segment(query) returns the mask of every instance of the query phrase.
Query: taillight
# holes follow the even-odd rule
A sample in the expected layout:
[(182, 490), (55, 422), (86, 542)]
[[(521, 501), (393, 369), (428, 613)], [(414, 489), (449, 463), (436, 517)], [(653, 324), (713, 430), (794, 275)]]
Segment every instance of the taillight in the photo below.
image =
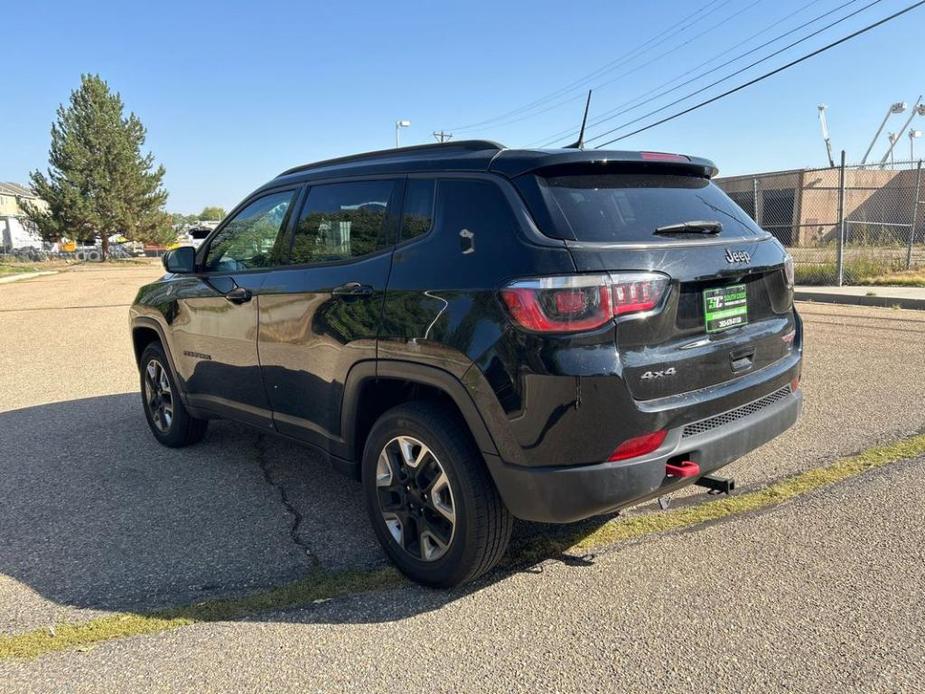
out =
[(669, 284), (669, 277), (656, 273), (631, 272), (539, 278), (514, 282), (500, 291), (501, 297), (512, 318), (522, 327), (535, 332), (566, 333), (592, 330), (604, 325), (616, 317), (653, 310), (658, 307)]
[(625, 441), (618, 446), (609, 457), (608, 461), (613, 462), (633, 458), (653, 452), (661, 446), (665, 439), (667, 434), (667, 430), (661, 430), (632, 438)]
[(640, 274), (630, 273), (620, 273), (611, 275), (614, 303), (614, 315), (620, 315), (653, 310), (660, 302), (668, 283), (668, 277), (651, 273)]
[(787, 287), (792, 289), (795, 284), (795, 271), (793, 257), (789, 254), (787, 254), (784, 265), (784, 271)]

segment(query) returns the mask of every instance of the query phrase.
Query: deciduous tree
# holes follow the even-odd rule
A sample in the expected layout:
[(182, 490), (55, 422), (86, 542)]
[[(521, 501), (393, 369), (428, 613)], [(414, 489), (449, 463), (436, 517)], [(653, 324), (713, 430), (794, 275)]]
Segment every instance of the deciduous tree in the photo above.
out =
[(220, 221), (225, 217), (226, 213), (223, 207), (216, 206), (206, 206), (199, 215), (199, 220), (206, 221)]

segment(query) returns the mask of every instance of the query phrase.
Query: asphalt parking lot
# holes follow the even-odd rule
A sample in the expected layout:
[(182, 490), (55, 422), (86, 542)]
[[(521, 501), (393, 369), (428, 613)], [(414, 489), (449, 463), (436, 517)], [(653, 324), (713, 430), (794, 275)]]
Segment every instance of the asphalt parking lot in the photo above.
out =
[[(101, 644), (92, 649), (0, 662), (1, 689), (30, 690), (285, 688), (388, 690), (534, 689), (590, 690), (776, 688), (811, 691), (835, 687), (886, 691), (919, 690), (925, 671), (925, 553), (922, 476), (925, 459), (890, 466), (759, 515), (609, 548), (584, 561), (554, 560), (495, 574), (470, 590), (443, 593), (406, 586), (295, 609)], [(137, 287), (160, 274), (158, 265), (106, 267), (86, 267), (0, 287), (0, 635), (118, 612), (137, 612), (274, 587), (318, 569), (365, 569), (386, 563), (366, 521), (358, 484), (339, 476), (298, 446), (218, 422), (201, 445), (175, 452), (156, 445), (141, 414), (126, 313)], [(808, 342), (803, 383), (806, 410), (797, 428), (726, 469), (742, 489), (752, 489), (880, 443), (925, 430), (925, 312), (802, 304)], [(527, 538), (547, 529), (523, 524), (516, 533)], [(634, 514), (658, 512), (648, 505)]]

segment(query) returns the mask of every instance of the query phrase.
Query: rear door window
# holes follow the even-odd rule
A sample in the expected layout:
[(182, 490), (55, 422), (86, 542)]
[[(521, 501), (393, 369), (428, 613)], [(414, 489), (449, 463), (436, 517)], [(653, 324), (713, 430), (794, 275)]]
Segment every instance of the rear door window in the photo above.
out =
[(432, 179), (409, 179), (406, 184), (401, 227), (401, 240), (412, 239), (427, 233), (432, 227), (434, 212), (434, 202), (436, 181)]
[(723, 225), (719, 236), (734, 237), (758, 235), (762, 233), (754, 221), (719, 188), (705, 178), (681, 175), (627, 174), (540, 176), (536, 179), (553, 221), (553, 228), (545, 231), (553, 237), (588, 242), (645, 242), (704, 235), (687, 233), (669, 237), (655, 232), (660, 227), (694, 221), (718, 221)]
[(396, 180), (369, 180), (311, 186), (295, 230), (290, 258), (291, 264), (307, 264), (337, 261), (365, 256), (390, 247), (387, 219), (397, 187)]

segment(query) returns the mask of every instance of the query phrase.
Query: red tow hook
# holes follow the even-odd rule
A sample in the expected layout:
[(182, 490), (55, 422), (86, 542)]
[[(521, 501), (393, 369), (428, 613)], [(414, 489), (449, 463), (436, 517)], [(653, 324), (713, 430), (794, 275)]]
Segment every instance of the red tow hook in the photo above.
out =
[(699, 465), (695, 462), (686, 460), (666, 464), (666, 474), (668, 477), (679, 478), (700, 477), (701, 473)]

